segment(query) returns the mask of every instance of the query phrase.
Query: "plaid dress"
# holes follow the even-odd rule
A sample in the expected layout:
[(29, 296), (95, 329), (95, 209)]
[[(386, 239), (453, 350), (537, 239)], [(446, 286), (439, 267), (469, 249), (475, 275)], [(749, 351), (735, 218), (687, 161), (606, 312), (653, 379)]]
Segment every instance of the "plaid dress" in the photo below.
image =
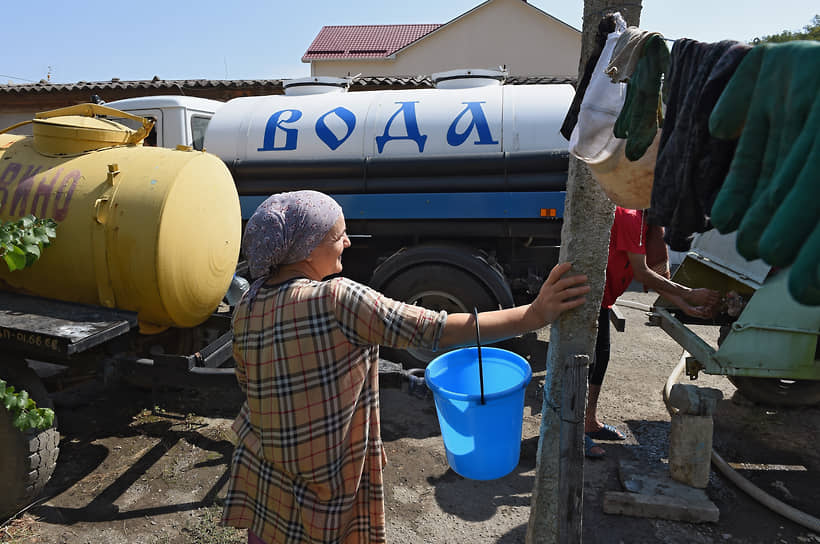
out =
[(239, 440), (233, 455), (231, 474), (223, 515), (223, 524), (249, 529), (268, 543), (376, 543), (386, 541), (382, 468), (387, 463), (380, 436), (378, 382), (378, 344), (405, 349), (412, 346), (436, 349), (446, 318), (446, 312), (435, 312), (389, 299), (378, 292), (344, 277), (321, 282), (299, 278), (271, 287), (262, 287), (250, 305), (244, 299), (234, 311), (233, 328), (237, 379), (247, 398), (233, 426)]

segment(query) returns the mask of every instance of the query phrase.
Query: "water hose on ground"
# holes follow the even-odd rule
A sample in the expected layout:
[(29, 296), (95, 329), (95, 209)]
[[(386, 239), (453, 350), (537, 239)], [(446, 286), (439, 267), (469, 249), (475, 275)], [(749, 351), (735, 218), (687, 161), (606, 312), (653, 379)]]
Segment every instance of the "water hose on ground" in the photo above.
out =
[[(788, 519), (803, 526), (816, 533), (820, 533), (820, 520), (783, 502), (768, 494), (735, 471), (713, 448), (711, 454), (711, 462), (721, 473), (737, 486), (766, 507)], [(686, 359), (689, 354), (684, 352), (678, 364), (668, 378), (663, 390), (663, 399), (668, 411), (673, 416), (677, 410), (669, 404), (669, 396), (673, 385), (677, 383), (686, 366)]]

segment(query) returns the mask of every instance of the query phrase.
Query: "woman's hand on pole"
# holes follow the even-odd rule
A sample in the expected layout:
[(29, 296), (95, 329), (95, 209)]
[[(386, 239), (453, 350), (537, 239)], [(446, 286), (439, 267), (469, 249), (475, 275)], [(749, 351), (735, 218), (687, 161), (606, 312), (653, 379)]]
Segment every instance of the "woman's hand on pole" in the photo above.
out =
[(586, 302), (584, 295), (590, 291), (586, 275), (566, 275), (572, 268), (571, 263), (560, 263), (553, 268), (547, 279), (542, 285), (538, 295), (531, 305), (531, 309), (538, 315), (542, 326), (552, 322), (556, 319), (565, 311), (578, 307)]

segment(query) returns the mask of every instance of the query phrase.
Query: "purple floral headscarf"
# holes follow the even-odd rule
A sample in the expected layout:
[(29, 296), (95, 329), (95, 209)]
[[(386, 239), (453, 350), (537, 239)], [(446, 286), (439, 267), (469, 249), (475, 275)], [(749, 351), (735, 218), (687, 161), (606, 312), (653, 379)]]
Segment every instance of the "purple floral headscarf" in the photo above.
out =
[(280, 265), (294, 263), (305, 259), (322, 240), (342, 214), (342, 210), (338, 203), (330, 197), (320, 192), (305, 190), (272, 195), (257, 208), (247, 223), (243, 240), (243, 251), (248, 263), (251, 279), (264, 278), (275, 272)]

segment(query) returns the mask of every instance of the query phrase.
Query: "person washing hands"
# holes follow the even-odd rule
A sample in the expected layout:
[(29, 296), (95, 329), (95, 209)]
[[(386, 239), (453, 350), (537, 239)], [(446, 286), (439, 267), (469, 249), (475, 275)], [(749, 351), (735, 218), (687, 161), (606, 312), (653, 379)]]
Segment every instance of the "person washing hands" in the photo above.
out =
[[(246, 397), (232, 428), (238, 434), (222, 519), (223, 524), (248, 529), (249, 544), (320, 542), (349, 543), (380, 543), (385, 541), (383, 467), (387, 461), (380, 436), (378, 372), (379, 344), (403, 349), (415, 347), (433, 350), (473, 344), (475, 331), (474, 314), (435, 311), (389, 299), (375, 290), (344, 277), (326, 278), (342, 271), (342, 253), (350, 245), (341, 208), (330, 196), (312, 190), (273, 195), (259, 206), (248, 222), (242, 243), (253, 284), (235, 308), (233, 319), (233, 347), (237, 380)], [(564, 263), (553, 268), (532, 304), (477, 314), (482, 334), (489, 342), (515, 336), (546, 326), (563, 312), (584, 304), (587, 276), (569, 274), (572, 265)]]
[(702, 288), (694, 289), (678, 284), (657, 273), (646, 264), (646, 239), (648, 228), (643, 211), (616, 207), (611, 233), (603, 299), (599, 316), (595, 355), (589, 372), (587, 407), (585, 419), (585, 455), (589, 458), (602, 458), (606, 452), (593, 440), (625, 440), (625, 435), (612, 425), (602, 423), (597, 416), (597, 404), (610, 356), (610, 334), (609, 311), (619, 296), (623, 294), (634, 279), (660, 294), (690, 316), (708, 319), (713, 315), (720, 301), (720, 294), (716, 291)]

